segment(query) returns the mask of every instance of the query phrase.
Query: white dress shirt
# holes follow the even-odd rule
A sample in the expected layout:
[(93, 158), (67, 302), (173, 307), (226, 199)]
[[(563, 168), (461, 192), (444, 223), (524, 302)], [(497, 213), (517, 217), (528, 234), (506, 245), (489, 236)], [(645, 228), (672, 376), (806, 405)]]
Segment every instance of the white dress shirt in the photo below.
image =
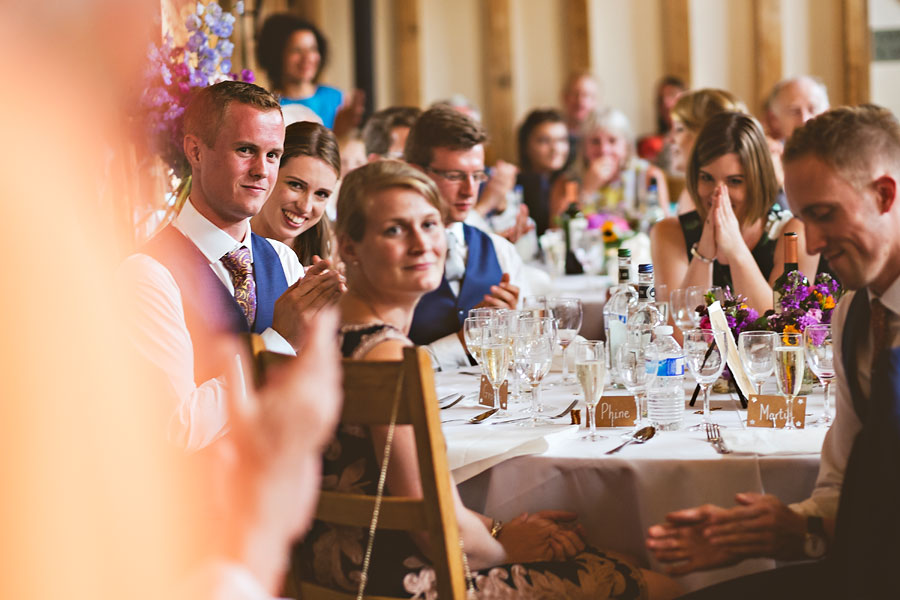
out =
[[(815, 488), (810, 498), (790, 507), (800, 514), (836, 518), (845, 468), (856, 437), (861, 428), (861, 424), (855, 411), (847, 377), (858, 377), (862, 394), (867, 397), (870, 392), (872, 342), (870, 330), (866, 332), (865, 343), (857, 351), (857, 373), (847, 374), (844, 369), (842, 347), (842, 337), (847, 314), (855, 292), (843, 295), (833, 314), (832, 327), (834, 346), (835, 375), (832, 386), (835, 390), (835, 420), (825, 438), (823, 445), (819, 472)], [(888, 329), (888, 347), (900, 347), (900, 279), (896, 279), (879, 299), (889, 311), (886, 322)], [(870, 292), (870, 301), (874, 297)]]
[[(227, 404), (224, 375), (196, 385), (194, 379), (194, 356), (192, 343), (185, 319), (180, 290), (174, 278), (167, 268), (149, 255), (138, 253), (127, 258), (119, 268), (118, 276), (132, 319), (131, 335), (139, 351), (168, 376), (178, 402), (174, 408), (170, 423), (169, 436), (175, 442), (190, 450), (202, 448), (215, 440), (227, 431)], [(245, 239), (239, 243), (200, 214), (188, 201), (172, 225), (193, 242), (209, 262), (210, 268), (233, 295), (234, 291), (229, 272), (219, 259), (243, 244), (252, 252), (249, 223)], [(270, 240), (280, 259), (289, 286), (303, 276), (303, 270), (295, 253), (281, 242)], [(261, 335), (267, 348), (274, 351), (293, 354), (293, 349), (283, 337), (270, 328)]]
[[(519, 287), (519, 305), (523, 298), (531, 293), (528, 280), (525, 274), (525, 265), (513, 245), (507, 240), (493, 233), (486, 232), (492, 241), (502, 273), (509, 273), (511, 284)], [(435, 366), (443, 370), (447, 370), (470, 365), (468, 357), (456, 333), (453, 333), (430, 344), (426, 347), (431, 354)], [(465, 261), (468, 257), (468, 248), (465, 240), (462, 221), (447, 226), (448, 231), (452, 231), (459, 241), (459, 248)], [(458, 296), (460, 289), (460, 281), (449, 281), (449, 285), (454, 294)]]

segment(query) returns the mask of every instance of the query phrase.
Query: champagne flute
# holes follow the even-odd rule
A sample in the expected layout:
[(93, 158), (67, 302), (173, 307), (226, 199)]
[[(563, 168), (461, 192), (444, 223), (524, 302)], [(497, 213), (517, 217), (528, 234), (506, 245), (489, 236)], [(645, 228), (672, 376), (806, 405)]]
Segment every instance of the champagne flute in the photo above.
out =
[(493, 389), (493, 408), (500, 409), (500, 387), (507, 376), (509, 364), (509, 350), (508, 333), (506, 328), (492, 325), (482, 328), (482, 341), (481, 352), (483, 359), (483, 369)]
[(671, 295), (668, 286), (665, 284), (659, 284), (655, 286), (655, 298), (654, 302), (663, 319), (663, 325), (668, 324), (670, 311), (669, 312), (670, 304), (670, 299)]
[(807, 327), (804, 332), (804, 349), (807, 363), (813, 373), (818, 377), (824, 388), (824, 410), (823, 417), (815, 422), (827, 425), (833, 420), (832, 414), (833, 410), (830, 395), (830, 386), (835, 374), (831, 328), (829, 324), (814, 324)]
[(596, 407), (602, 397), (606, 374), (606, 363), (604, 346), (603, 342), (583, 340), (578, 342), (575, 347), (575, 368), (578, 380), (581, 385), (584, 396), (589, 433), (581, 439), (593, 442), (607, 437), (596, 434)]
[(802, 334), (796, 333), (782, 333), (775, 349), (775, 371), (779, 392), (785, 397), (787, 417), (784, 429), (795, 429), (793, 417), (793, 402), (799, 392), (802, 385), (804, 369), (804, 352)]
[(620, 378), (629, 392), (634, 395), (637, 410), (636, 417), (636, 423), (642, 420), (643, 416), (646, 412), (646, 390), (656, 371), (653, 350), (648, 346), (629, 341), (618, 348), (615, 360)]
[(687, 365), (693, 376), (703, 393), (703, 415), (701, 424), (688, 428), (693, 431), (704, 430), (707, 425), (713, 423), (710, 417), (709, 389), (723, 371), (725, 364), (725, 332), (708, 329), (692, 329), (684, 332), (684, 342), (683, 346)]
[(557, 337), (562, 350), (563, 365), (562, 380), (564, 384), (570, 383), (567, 356), (567, 348), (575, 338), (581, 327), (583, 316), (583, 308), (581, 300), (577, 298), (553, 298), (547, 301), (551, 315), (557, 322)]
[(766, 379), (773, 374), (775, 367), (775, 356), (774, 352), (777, 340), (777, 333), (770, 331), (747, 331), (739, 333), (738, 344), (739, 354), (746, 373), (755, 385), (757, 393), (762, 393), (762, 386)]

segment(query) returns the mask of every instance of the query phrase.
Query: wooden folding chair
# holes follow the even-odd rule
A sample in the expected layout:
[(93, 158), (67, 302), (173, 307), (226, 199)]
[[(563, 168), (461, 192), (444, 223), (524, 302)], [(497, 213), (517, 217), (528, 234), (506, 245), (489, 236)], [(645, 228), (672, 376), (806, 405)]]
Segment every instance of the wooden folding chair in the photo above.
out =
[[(344, 396), (341, 423), (368, 426), (390, 424), (395, 398), (398, 402), (396, 425), (412, 425), (415, 436), (423, 499), (383, 495), (377, 528), (407, 531), (424, 531), (428, 533), (439, 598), (444, 599), (463, 600), (467, 592), (458, 526), (454, 508), (444, 439), (440, 426), (439, 410), (430, 358), (424, 348), (405, 348), (403, 361), (343, 361), (343, 382)], [(369, 529), (375, 504), (375, 496), (322, 490), (315, 515), (316, 519), (337, 525)], [(300, 597), (304, 600), (353, 600), (357, 594), (337, 591), (302, 580), (299, 584)], [(255, 367), (263, 371), (274, 363), (282, 361), (282, 356), (259, 350), (258, 344), (254, 356)], [(383, 597), (366, 595), (370, 600), (387, 600)]]

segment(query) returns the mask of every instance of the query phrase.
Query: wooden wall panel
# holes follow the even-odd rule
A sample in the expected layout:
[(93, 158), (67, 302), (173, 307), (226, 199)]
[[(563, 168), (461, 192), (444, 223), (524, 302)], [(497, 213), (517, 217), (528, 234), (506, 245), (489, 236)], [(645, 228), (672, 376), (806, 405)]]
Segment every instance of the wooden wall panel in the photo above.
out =
[(420, 66), (420, 56), (421, 12), (419, 8), (419, 0), (393, 0), (394, 34), (395, 38), (394, 49), (394, 70), (395, 100), (398, 105), (420, 106), (422, 101)]
[(292, 13), (311, 22), (319, 27), (322, 27), (323, 17), (323, 8), (321, 0), (287, 0), (287, 10)]
[(588, 0), (565, 0), (563, 8), (563, 35), (564, 59), (563, 73), (591, 72), (590, 36)]
[(755, 105), (751, 108), (756, 110), (757, 114), (762, 114), (761, 110), (766, 96), (783, 75), (782, 38), (781, 15), (781, 0), (753, 0), (752, 6), (753, 16), (753, 36)]
[(516, 154), (514, 139), (514, 118), (510, 18), (510, 0), (484, 0), (484, 54), (485, 98), (486, 104), (483, 120), (491, 138), (488, 165), (498, 159), (514, 161)]
[(663, 69), (665, 74), (679, 77), (691, 88), (692, 63), (691, 58), (689, 0), (660, 0), (662, 12)]
[(867, 0), (842, 0), (841, 5), (842, 16), (843, 78), (843, 103), (852, 105), (869, 102), (870, 97), (870, 68), (871, 38), (868, 21), (868, 5)]

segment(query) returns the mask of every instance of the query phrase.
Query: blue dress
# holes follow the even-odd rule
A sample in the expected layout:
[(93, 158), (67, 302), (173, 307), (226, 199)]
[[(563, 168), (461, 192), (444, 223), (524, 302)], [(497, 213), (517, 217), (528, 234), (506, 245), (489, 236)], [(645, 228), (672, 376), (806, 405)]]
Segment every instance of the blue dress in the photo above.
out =
[(312, 96), (298, 99), (281, 97), (280, 102), (283, 107), (292, 104), (300, 104), (307, 107), (317, 114), (321, 119), (324, 126), (330, 129), (333, 128), (336, 115), (343, 101), (343, 96), (341, 91), (335, 88), (329, 86), (319, 85)]

